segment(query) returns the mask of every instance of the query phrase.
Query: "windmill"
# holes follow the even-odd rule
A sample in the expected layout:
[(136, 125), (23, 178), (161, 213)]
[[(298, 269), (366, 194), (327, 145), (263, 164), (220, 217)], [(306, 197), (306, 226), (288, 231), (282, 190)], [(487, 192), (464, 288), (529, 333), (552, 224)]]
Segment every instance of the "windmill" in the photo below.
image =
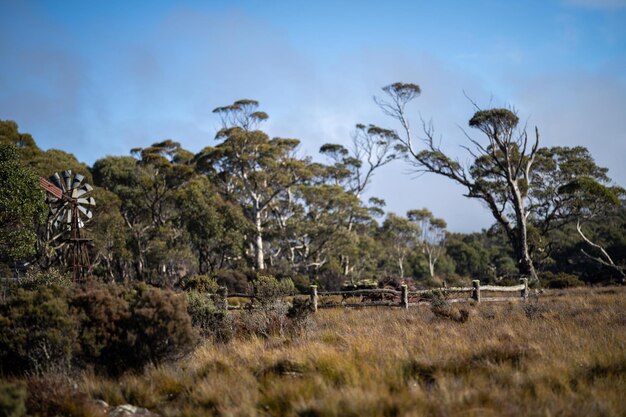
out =
[(93, 215), (90, 207), (95, 206), (95, 199), (89, 195), (93, 189), (90, 185), (84, 182), (85, 176), (65, 169), (60, 175), (56, 173), (47, 179), (40, 177), (39, 181), (40, 185), (47, 193), (46, 201), (50, 208), (50, 212), (48, 220), (48, 242), (54, 244), (59, 254), (72, 269), (72, 278), (75, 282), (85, 278), (85, 273), (91, 268), (87, 249), (87, 245), (90, 240), (81, 236), (81, 230)]

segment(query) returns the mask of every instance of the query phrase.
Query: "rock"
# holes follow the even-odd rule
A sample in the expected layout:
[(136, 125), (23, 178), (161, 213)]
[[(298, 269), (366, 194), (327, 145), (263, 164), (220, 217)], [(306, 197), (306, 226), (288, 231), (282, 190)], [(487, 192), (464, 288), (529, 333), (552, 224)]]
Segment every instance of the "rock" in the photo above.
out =
[(109, 411), (108, 417), (161, 417), (157, 414), (153, 413), (148, 410), (144, 408), (137, 407), (129, 404), (118, 406)]
[(97, 400), (93, 400), (93, 403), (98, 406), (104, 409), (108, 409), (109, 407), (109, 405), (104, 401), (100, 399), (95, 399)]

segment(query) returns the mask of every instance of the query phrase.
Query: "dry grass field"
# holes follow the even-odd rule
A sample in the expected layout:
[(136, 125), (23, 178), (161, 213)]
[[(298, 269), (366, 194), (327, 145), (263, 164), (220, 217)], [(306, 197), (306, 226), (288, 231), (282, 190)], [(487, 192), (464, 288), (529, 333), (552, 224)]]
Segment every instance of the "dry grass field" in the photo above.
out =
[(470, 311), (469, 321), (460, 323), (435, 316), (426, 305), (408, 311), (385, 309), (347, 310), (320, 310), (303, 336), (287, 338), (239, 338), (227, 344), (205, 344), (190, 357), (176, 364), (149, 368), (144, 373), (113, 380), (87, 375), (78, 383), (90, 398), (103, 400), (113, 405), (130, 403), (166, 416), (512, 416), (626, 416), (626, 290), (622, 288), (601, 288), (551, 292), (529, 303), (485, 303), (463, 306)]

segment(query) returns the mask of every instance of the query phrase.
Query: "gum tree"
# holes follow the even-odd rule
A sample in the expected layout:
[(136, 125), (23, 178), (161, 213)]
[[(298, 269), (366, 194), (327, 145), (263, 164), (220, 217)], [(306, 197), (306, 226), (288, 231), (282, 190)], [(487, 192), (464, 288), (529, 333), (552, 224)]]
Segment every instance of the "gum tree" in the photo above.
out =
[(422, 121), (422, 145), (418, 148), (406, 111), (407, 105), (422, 93), (418, 84), (394, 83), (383, 88), (386, 97), (374, 99), (384, 113), (401, 123), (401, 130), (396, 135), (407, 159), (419, 172), (441, 175), (463, 186), (466, 190), (466, 196), (483, 202), (506, 235), (515, 256), (519, 273), (537, 279), (532, 253), (536, 249), (542, 249), (550, 231), (575, 220), (572, 204), (574, 200), (558, 193), (559, 187), (582, 177), (588, 177), (600, 184), (607, 183), (606, 169), (597, 166), (585, 148), (540, 148), (538, 128), (531, 134), (519, 126), (519, 118), (512, 110), (504, 108), (481, 109), (474, 104), (477, 110), (469, 122), (469, 127), (482, 133), (482, 139), (475, 139), (466, 133), (469, 146), (463, 146), (470, 156), (470, 163), (466, 165), (445, 153), (435, 139), (433, 124)]

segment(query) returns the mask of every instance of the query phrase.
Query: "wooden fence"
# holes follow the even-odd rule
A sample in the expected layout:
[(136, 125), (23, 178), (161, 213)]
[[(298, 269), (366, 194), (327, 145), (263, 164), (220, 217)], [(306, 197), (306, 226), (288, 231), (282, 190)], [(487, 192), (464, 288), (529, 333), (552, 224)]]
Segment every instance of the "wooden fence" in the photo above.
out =
[[(501, 301), (523, 300), (527, 299), (529, 294), (527, 278), (522, 278), (519, 285), (513, 286), (501, 286), (485, 285), (481, 286), (478, 280), (472, 281), (472, 287), (450, 287), (425, 290), (409, 291), (408, 286), (403, 284), (399, 290), (389, 289), (365, 289), (345, 291), (335, 291), (319, 292), (316, 285), (310, 286), (310, 291), (308, 295), (314, 311), (324, 308), (335, 308), (339, 307), (352, 308), (375, 307), (394, 307), (406, 309), (424, 303), (429, 303), (436, 296), (442, 296), (449, 302), (473, 301), (478, 303), (482, 302)], [(228, 298), (247, 298), (252, 300), (257, 297), (251, 294), (231, 293), (222, 292), (222, 296), (228, 309), (238, 309), (242, 307), (229, 305)], [(493, 297), (492, 293), (520, 293), (515, 297), (505, 296)], [(334, 297), (330, 302), (323, 298)], [(485, 297), (484, 292), (491, 296)], [(337, 301), (338, 296), (342, 298)]]

